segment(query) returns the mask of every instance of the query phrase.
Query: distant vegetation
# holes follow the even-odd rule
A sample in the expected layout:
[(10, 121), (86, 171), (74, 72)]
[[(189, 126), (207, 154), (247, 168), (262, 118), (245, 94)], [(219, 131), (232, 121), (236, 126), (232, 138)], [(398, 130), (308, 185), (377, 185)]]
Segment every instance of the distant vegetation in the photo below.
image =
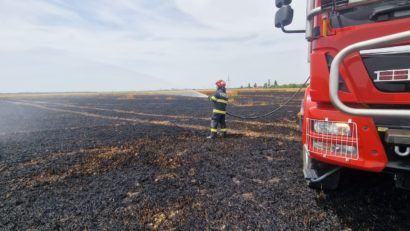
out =
[(250, 83), (249, 82), (247, 86), (242, 86), (239, 88), (249, 88), (247, 89), (254, 88), (299, 88), (304, 87), (304, 84), (288, 83), (290, 84), (277, 84), (279, 83), (275, 80), (272, 85), (270, 80), (267, 81), (267, 82), (262, 85), (259, 86), (257, 83), (252, 84)]

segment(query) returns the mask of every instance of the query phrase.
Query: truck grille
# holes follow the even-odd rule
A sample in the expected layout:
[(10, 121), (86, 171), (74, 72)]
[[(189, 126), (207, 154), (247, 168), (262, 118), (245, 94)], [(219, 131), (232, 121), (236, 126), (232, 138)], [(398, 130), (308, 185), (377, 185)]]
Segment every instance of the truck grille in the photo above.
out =
[(364, 63), (368, 73), (375, 87), (379, 90), (385, 92), (399, 93), (400, 92), (410, 92), (410, 46), (400, 46), (402, 47), (385, 48), (380, 51), (374, 51), (370, 50), (361, 52), (362, 59)]
[[(328, 156), (342, 158), (346, 160), (357, 160), (359, 157), (359, 153), (357, 128), (357, 124), (351, 121), (345, 122), (330, 121), (326, 120), (319, 120), (306, 118), (306, 142), (308, 146), (308, 150), (313, 153), (321, 155), (324, 157)], [(329, 132), (323, 133), (319, 133), (315, 131), (313, 127), (316, 122), (326, 123), (329, 127), (339, 123), (344, 123), (349, 125), (350, 129), (349, 135), (336, 135)]]

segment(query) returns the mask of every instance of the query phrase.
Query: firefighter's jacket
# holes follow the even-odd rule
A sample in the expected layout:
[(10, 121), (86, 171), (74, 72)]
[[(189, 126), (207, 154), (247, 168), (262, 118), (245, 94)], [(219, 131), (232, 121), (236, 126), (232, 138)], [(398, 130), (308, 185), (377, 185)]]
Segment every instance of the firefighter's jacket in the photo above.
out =
[(226, 113), (226, 109), (228, 102), (228, 97), (226, 93), (223, 89), (218, 89), (213, 96), (210, 97), (210, 101), (214, 102), (213, 103), (213, 113), (216, 114), (221, 114), (225, 115)]

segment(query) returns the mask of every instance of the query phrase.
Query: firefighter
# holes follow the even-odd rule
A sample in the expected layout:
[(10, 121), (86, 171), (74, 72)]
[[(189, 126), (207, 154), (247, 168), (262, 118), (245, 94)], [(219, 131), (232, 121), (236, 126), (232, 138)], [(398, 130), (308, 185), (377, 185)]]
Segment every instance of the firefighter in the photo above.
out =
[(228, 102), (228, 97), (226, 91), (226, 82), (222, 80), (220, 80), (216, 82), (217, 89), (214, 95), (209, 97), (210, 101), (213, 102), (213, 111), (211, 121), (211, 135), (206, 138), (211, 139), (215, 139), (217, 136), (218, 131), (218, 127), (219, 125), (221, 135), (222, 137), (226, 137), (227, 133), (227, 131), (225, 119), (226, 113), (226, 109)]

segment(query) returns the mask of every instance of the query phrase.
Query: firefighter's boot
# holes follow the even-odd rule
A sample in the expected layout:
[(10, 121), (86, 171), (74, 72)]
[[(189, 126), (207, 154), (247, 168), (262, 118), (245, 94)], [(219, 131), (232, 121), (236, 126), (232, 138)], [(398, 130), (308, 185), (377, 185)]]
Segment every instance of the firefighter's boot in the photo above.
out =
[(218, 122), (216, 120), (212, 119), (211, 122), (211, 135), (206, 138), (209, 139), (213, 139), (217, 138), (218, 131), (217, 126), (218, 128)]
[(215, 139), (216, 139), (216, 133), (211, 133), (211, 135), (206, 138), (212, 140)]

